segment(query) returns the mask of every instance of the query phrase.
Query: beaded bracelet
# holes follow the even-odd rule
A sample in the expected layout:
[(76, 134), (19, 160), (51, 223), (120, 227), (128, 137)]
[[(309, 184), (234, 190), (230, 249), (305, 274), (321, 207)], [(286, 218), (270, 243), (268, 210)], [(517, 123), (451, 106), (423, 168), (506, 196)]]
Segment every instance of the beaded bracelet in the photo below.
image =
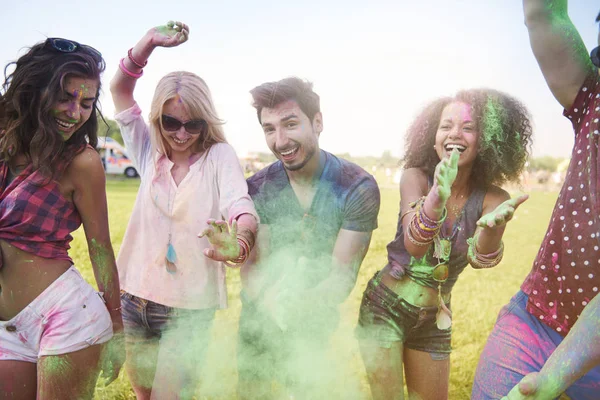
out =
[(419, 219), (417, 214), (411, 221), (411, 224), (413, 228), (413, 234), (417, 236), (421, 236), (422, 239), (426, 241), (434, 238), (439, 233), (440, 227), (438, 227), (435, 229), (424, 229), (422, 225), (418, 219)]
[[(408, 226), (406, 234), (409, 240), (415, 245), (421, 247), (430, 245), (433, 241), (433, 236), (430, 238), (423, 237), (418, 231), (418, 229), (413, 229), (413, 225), (415, 225), (416, 215), (412, 217), (411, 221)], [(414, 237), (417, 236), (417, 238)]]
[(133, 48), (130, 48), (128, 51), (127, 55), (130, 61), (136, 66), (141, 69), (142, 69), (147, 65), (148, 61), (149, 60), (144, 61), (144, 63), (141, 63), (139, 62), (133, 57), (132, 52)]
[(496, 251), (488, 254), (483, 254), (479, 253), (476, 247), (476, 243), (478, 235), (473, 237), (468, 239), (467, 242), (469, 245), (467, 254), (469, 261), (474, 268), (481, 268), (479, 269), (489, 268), (493, 267), (499, 264), (503, 257), (504, 245), (502, 240), (499, 247)]
[(442, 224), (445, 220), (447, 216), (447, 209), (445, 206), (443, 210), (442, 209), (442, 214), (439, 220), (434, 220), (428, 217), (424, 211), (423, 207), (419, 207), (423, 223), (428, 225), (429, 226), (438, 226)]
[(143, 70), (138, 73), (133, 72), (128, 69), (127, 68), (124, 63), (124, 59), (123, 57), (120, 61), (119, 66), (122, 72), (126, 75), (134, 79), (136, 79), (140, 78), (143, 74)]
[(429, 241), (419, 241), (414, 238), (411, 232), (413, 230), (409, 227), (407, 230), (406, 234), (411, 243), (412, 243), (417, 246), (422, 247), (427, 246), (431, 244), (433, 240)]

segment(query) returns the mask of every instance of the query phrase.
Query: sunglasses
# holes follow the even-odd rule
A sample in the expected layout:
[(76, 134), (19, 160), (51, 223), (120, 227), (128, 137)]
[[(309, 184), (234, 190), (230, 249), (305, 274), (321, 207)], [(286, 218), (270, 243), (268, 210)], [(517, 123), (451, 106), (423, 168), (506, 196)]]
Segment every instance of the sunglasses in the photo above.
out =
[(188, 133), (194, 135), (203, 133), (207, 128), (207, 122), (202, 119), (197, 119), (188, 121), (184, 123), (177, 119), (166, 115), (162, 115), (161, 120), (162, 126), (165, 131), (172, 132), (177, 131), (183, 126)]
[(598, 68), (600, 68), (600, 46), (595, 48), (591, 51), (590, 56), (592, 63)]
[(66, 39), (60, 38), (47, 38), (46, 43), (56, 50), (63, 53), (71, 53), (76, 52), (80, 50), (86, 53), (99, 60), (102, 60), (102, 55), (99, 51), (94, 48), (90, 46), (84, 45), (74, 41)]

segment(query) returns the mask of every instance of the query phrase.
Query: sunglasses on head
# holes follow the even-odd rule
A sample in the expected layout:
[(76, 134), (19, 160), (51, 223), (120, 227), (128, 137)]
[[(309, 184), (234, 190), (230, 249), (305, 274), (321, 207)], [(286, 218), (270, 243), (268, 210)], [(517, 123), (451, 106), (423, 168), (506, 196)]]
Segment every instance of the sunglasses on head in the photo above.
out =
[(60, 38), (48, 38), (45, 43), (48, 44), (54, 49), (60, 52), (65, 53), (72, 53), (81, 50), (92, 56), (97, 59), (102, 60), (102, 54), (97, 50), (92, 47), (87, 45), (83, 45), (77, 42), (71, 40)]
[(194, 135), (203, 133), (207, 128), (207, 124), (205, 120), (201, 119), (197, 119), (188, 121), (184, 123), (177, 119), (166, 115), (162, 115), (161, 120), (162, 126), (165, 131), (171, 131), (169, 132), (177, 131), (183, 126), (188, 133)]
[(600, 46), (595, 48), (591, 51), (590, 56), (592, 63), (598, 68), (600, 68)]

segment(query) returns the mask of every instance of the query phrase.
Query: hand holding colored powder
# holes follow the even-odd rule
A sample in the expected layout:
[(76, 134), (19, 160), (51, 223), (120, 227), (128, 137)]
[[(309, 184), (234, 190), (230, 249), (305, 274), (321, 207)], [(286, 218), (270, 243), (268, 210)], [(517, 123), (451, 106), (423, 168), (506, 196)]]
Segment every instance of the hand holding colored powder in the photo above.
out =
[(227, 221), (210, 219), (206, 222), (209, 226), (197, 237), (206, 237), (211, 245), (211, 247), (204, 250), (203, 252), (205, 256), (216, 261), (226, 261), (234, 259), (238, 257), (240, 253), (240, 247), (237, 240), (237, 221), (233, 220), (230, 231)]
[(508, 200), (499, 205), (495, 210), (483, 216), (477, 221), (477, 225), (483, 228), (498, 228), (503, 226), (513, 218), (514, 213), (519, 206), (529, 198), (529, 196), (525, 194)]
[(189, 37), (189, 28), (185, 23), (170, 21), (165, 25), (152, 28), (148, 33), (151, 37), (151, 41), (154, 46), (161, 47), (175, 47), (187, 41)]
[(460, 155), (459, 150), (454, 149), (449, 158), (445, 158), (440, 161), (436, 167), (434, 175), (434, 182), (432, 190), (436, 193), (441, 201), (445, 204), (450, 195), (452, 185), (457, 176), (458, 170), (458, 163)]

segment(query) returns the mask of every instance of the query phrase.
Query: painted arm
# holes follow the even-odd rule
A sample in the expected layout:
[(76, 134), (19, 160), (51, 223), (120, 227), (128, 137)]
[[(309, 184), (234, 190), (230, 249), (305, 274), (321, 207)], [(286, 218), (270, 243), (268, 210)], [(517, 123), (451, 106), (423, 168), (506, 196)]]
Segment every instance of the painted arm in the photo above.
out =
[(538, 400), (553, 399), (557, 397), (576, 381), (594, 367), (600, 364), (600, 296), (595, 296), (585, 308), (568, 334), (545, 363), (540, 372), (531, 373), (524, 377), (519, 384), (515, 386), (503, 400)]
[(354, 288), (360, 267), (368, 250), (373, 232), (360, 232), (341, 229), (339, 232), (334, 247), (332, 257), (332, 267), (330, 275), (316, 287), (312, 290), (317, 294), (317, 298), (329, 304), (338, 304), (344, 301)]
[[(371, 232), (357, 232), (342, 229), (338, 234), (331, 258), (325, 258), (308, 262), (332, 262), (330, 275), (322, 281), (315, 287), (299, 292), (293, 288), (296, 282), (286, 280), (285, 275), (273, 277), (269, 275), (277, 272), (269, 269), (283, 267), (288, 261), (303, 271), (312, 265), (303, 265), (300, 259), (288, 259), (284, 256), (275, 256), (279, 259), (274, 261), (278, 264), (272, 264), (273, 260), (265, 261), (270, 265), (258, 264), (257, 258), (252, 259), (256, 265), (267, 269), (263, 271), (257, 269), (248, 271), (248, 288), (255, 291), (248, 295), (259, 295), (258, 291), (264, 288), (264, 293), (261, 298), (261, 305), (281, 329), (285, 331), (292, 325), (301, 323), (301, 316), (315, 313), (314, 304), (320, 304), (330, 306), (336, 306), (345, 300), (354, 287), (360, 266), (367, 252), (371, 238)], [(268, 249), (259, 244), (259, 252), (264, 255)], [(259, 232), (259, 242), (263, 241)]]
[[(475, 244), (478, 253), (483, 254), (488, 254), (496, 252), (500, 247), (503, 234), (507, 223), (513, 218), (515, 210), (525, 201), (529, 198), (528, 194), (517, 197), (511, 199), (507, 192), (497, 187), (491, 187), (486, 194), (483, 206), (483, 215), (477, 222), (478, 227), (474, 235), (477, 240)], [(475, 268), (479, 268), (476, 264), (470, 263)]]
[[(189, 34), (189, 30), (188, 26), (180, 22), (169, 21), (166, 25), (155, 27), (149, 30), (136, 45), (132, 48), (132, 56), (135, 61), (141, 64), (145, 64), (156, 47), (172, 47), (177, 46), (187, 41)], [(130, 76), (123, 72), (120, 67), (117, 71), (110, 84), (110, 87), (116, 113), (123, 111), (133, 106), (135, 102), (133, 95), (134, 90), (137, 79)], [(141, 73), (142, 69), (135, 65), (126, 54), (123, 60), (124, 67), (129, 71), (135, 74)]]
[[(214, 149), (209, 150), (216, 153), (215, 162), (217, 166), (216, 175), (219, 197), (219, 211), (228, 221), (211, 219), (207, 221), (208, 226), (198, 237), (206, 236), (212, 246), (204, 250), (204, 255), (216, 261), (231, 261), (242, 255), (242, 249), (238, 243), (237, 236), (241, 236), (250, 246), (250, 251), (255, 243), (258, 223), (258, 218), (253, 201), (248, 193), (248, 187), (238, 158), (233, 148), (227, 144), (217, 144)], [(231, 224), (231, 230), (227, 224)]]
[(431, 219), (435, 220), (439, 220), (443, 215), (446, 203), (450, 195), (452, 185), (457, 176), (458, 170), (459, 152), (455, 150), (452, 154), (450, 158), (446, 158), (440, 161), (436, 167), (433, 184), (430, 190), (428, 190), (428, 178), (421, 170), (414, 168), (406, 170), (403, 174), (400, 185), (401, 199), (400, 207), (404, 236), (404, 244), (406, 249), (410, 255), (418, 259), (422, 258), (427, 252), (430, 246), (418, 246), (411, 241), (406, 233), (410, 227), (410, 222), (415, 210), (411, 208), (411, 204), (426, 195), (422, 208), (422, 212)]
[(523, 0), (525, 23), (528, 29), (531, 47), (548, 85), (554, 96), (565, 109), (570, 109), (587, 75), (595, 70), (589, 58), (588, 53), (580, 36), (569, 17), (567, 8), (567, 0)]
[(109, 379), (109, 383), (116, 379), (125, 360), (125, 352), (123, 340), (123, 324), (121, 314), (120, 289), (118, 274), (109, 231), (107, 203), (105, 185), (105, 174), (99, 154), (92, 149), (86, 148), (83, 152), (76, 156), (71, 165), (69, 171), (74, 183), (73, 201), (81, 217), (88, 245), (89, 254), (96, 281), (100, 292), (104, 292), (104, 297), (113, 325), (114, 339), (110, 341), (105, 350), (102, 367), (104, 376)]

